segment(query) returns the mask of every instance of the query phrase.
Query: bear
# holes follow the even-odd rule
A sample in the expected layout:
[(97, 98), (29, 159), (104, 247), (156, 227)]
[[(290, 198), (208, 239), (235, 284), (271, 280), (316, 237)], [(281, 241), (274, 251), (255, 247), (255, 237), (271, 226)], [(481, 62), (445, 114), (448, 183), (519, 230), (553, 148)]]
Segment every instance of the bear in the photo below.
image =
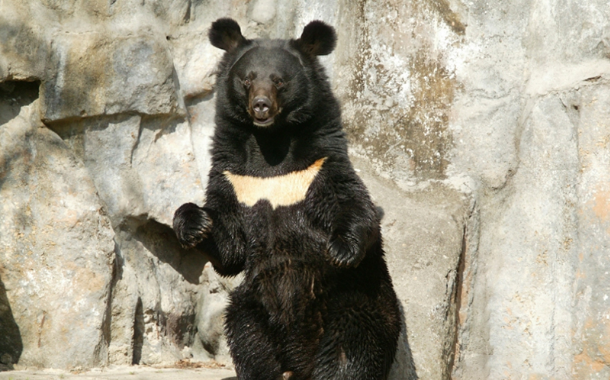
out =
[(174, 214), (173, 228), (181, 244), (205, 254), (218, 273), (228, 277), (244, 272), (243, 282), (231, 292), (225, 315), (225, 333), (239, 380), (360, 380), (387, 379), (396, 352), (401, 320), (398, 302), (384, 256), (380, 226), (381, 215), (352, 165), (347, 152), (347, 139), (343, 130), (340, 108), (318, 56), (330, 54), (336, 46), (336, 31), (321, 20), (306, 24), (299, 39), (246, 39), (236, 21), (223, 17), (212, 23), (208, 36), (212, 45), (225, 51), (217, 69), (215, 129), (211, 147), (212, 162), (203, 208), (191, 202), (180, 206)]

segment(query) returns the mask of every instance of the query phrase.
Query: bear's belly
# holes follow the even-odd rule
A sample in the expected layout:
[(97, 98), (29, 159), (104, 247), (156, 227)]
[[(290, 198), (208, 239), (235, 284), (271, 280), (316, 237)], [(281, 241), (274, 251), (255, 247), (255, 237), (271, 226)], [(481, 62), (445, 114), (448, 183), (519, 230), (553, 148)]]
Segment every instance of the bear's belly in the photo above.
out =
[(319, 309), (322, 299), (322, 293), (324, 278), (323, 267), (310, 261), (287, 258), (280, 260), (270, 260), (266, 263), (259, 265), (246, 273), (243, 285), (247, 287), (264, 307), (269, 314), (272, 320), (286, 324), (290, 324), (305, 318), (310, 318), (311, 313)]
[(244, 230), (248, 244), (247, 262), (252, 265), (246, 265), (246, 269), (255, 265), (269, 268), (284, 260), (290, 259), (313, 263), (319, 267), (326, 259), (326, 247), (330, 236), (321, 227), (313, 225), (307, 216), (304, 207), (298, 206), (273, 208), (268, 202), (262, 201), (251, 207), (243, 206), (242, 213)]

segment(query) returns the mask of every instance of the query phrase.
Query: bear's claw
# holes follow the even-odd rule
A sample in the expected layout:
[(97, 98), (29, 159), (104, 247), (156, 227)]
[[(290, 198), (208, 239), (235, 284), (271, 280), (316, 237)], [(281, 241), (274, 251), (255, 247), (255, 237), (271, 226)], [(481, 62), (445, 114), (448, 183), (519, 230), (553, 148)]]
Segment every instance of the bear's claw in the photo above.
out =
[(363, 258), (365, 252), (358, 239), (350, 238), (346, 235), (335, 234), (333, 238), (329, 241), (327, 250), (333, 264), (340, 267), (344, 267), (357, 266)]
[(202, 241), (208, 234), (211, 230), (212, 224), (212, 220), (206, 211), (193, 203), (186, 203), (179, 207), (174, 214), (173, 223), (173, 228), (180, 243), (185, 248), (192, 248)]

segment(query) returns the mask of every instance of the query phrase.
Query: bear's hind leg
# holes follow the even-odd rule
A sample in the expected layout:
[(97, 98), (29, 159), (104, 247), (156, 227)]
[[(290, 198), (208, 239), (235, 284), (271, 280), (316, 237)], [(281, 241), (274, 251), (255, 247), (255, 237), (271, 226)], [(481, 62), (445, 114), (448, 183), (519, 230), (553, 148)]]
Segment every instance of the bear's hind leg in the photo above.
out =
[(386, 380), (395, 354), (399, 329), (399, 322), (375, 310), (360, 305), (340, 310), (335, 309), (327, 323), (324, 336), (321, 341), (313, 374), (313, 380)]
[(282, 380), (286, 378), (283, 373), (278, 358), (278, 345), (272, 340), (273, 335), (268, 326), (268, 317), (262, 306), (254, 301), (248, 301), (246, 297), (241, 297), (247, 301), (237, 302), (233, 294), (232, 301), (226, 310), (225, 329), (231, 354), (239, 380)]

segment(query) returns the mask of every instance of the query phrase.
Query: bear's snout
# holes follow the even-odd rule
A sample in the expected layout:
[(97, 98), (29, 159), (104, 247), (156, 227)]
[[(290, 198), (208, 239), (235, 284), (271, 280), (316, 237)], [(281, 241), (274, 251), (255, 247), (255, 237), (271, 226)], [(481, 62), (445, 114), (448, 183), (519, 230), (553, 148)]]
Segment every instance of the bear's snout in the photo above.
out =
[(253, 110), (257, 118), (264, 118), (268, 117), (268, 114), (272, 104), (271, 100), (268, 97), (264, 96), (259, 96), (254, 99), (253, 104)]
[(270, 81), (254, 81), (250, 89), (249, 104), (248, 112), (253, 118), (254, 125), (261, 127), (266, 127), (271, 125), (274, 123), (274, 119), (279, 112), (279, 107), (277, 103), (277, 91), (272, 82)]

